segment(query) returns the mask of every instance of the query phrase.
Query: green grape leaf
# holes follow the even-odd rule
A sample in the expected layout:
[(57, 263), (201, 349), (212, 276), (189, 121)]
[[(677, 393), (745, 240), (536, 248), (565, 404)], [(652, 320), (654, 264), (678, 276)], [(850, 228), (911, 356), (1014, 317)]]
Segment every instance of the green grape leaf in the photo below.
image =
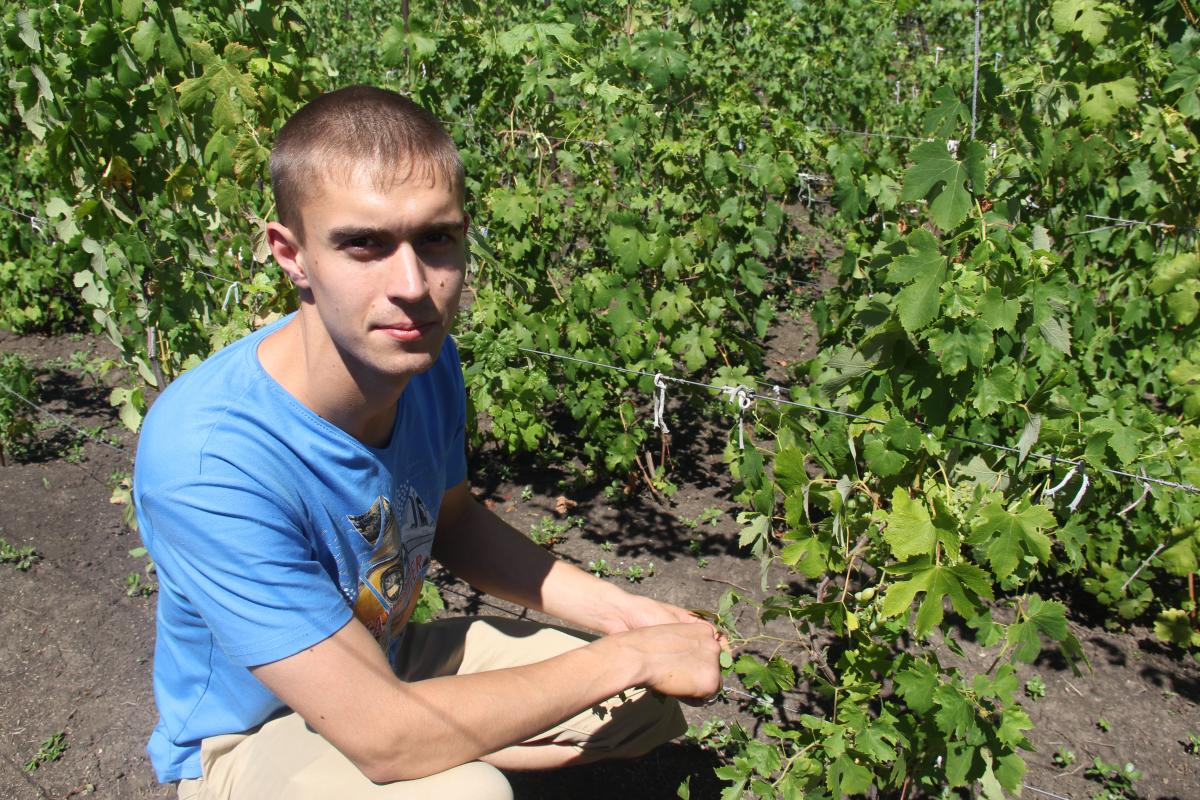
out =
[(865, 767), (856, 763), (849, 757), (843, 754), (837, 757), (828, 767), (827, 780), (827, 787), (837, 796), (855, 796), (864, 794), (872, 785), (873, 781), (873, 773)]
[(1159, 260), (1154, 266), (1153, 277), (1148, 286), (1154, 294), (1162, 296), (1190, 280), (1200, 276), (1200, 256), (1193, 252), (1185, 252), (1169, 258)]
[(776, 657), (765, 663), (750, 655), (742, 655), (734, 661), (733, 668), (741, 677), (746, 688), (760, 688), (768, 694), (773, 694), (792, 688), (795, 684), (795, 674), (790, 664), (781, 657)]
[(798, 448), (788, 447), (779, 451), (775, 458), (774, 465), (774, 471), (775, 479), (782, 491), (786, 494), (791, 494), (800, 490), (809, 483), (810, 479), (805, 466), (805, 453)]
[(1040, 414), (1031, 414), (1023, 429), (1017, 445), (1019, 453), (1019, 457), (1018, 464), (1023, 463), (1040, 437), (1040, 433), (1042, 425), (1042, 418)]
[(889, 477), (899, 474), (909, 459), (904, 455), (890, 448), (888, 441), (884, 437), (876, 436), (869, 440), (863, 450), (863, 458), (871, 472), (880, 477)]
[(908, 238), (909, 252), (893, 261), (888, 270), (888, 280), (894, 283), (908, 283), (907, 287), (898, 292), (895, 305), (899, 310), (900, 321), (906, 331), (913, 333), (928, 325), (937, 317), (941, 299), (941, 287), (946, 275), (946, 260), (940, 253), (937, 241), (928, 231), (919, 230)]
[(1016, 402), (1018, 398), (1016, 382), (1010, 370), (1001, 367), (990, 373), (983, 376), (977, 381), (975, 395), (971, 403), (982, 416), (989, 416), (1007, 404)]
[(956, 227), (966, 218), (972, 203), (971, 191), (967, 187), (968, 180), (976, 191), (982, 191), (986, 181), (984, 162), (986, 151), (983, 145), (974, 140), (959, 145), (964, 157), (961, 162), (949, 152), (945, 142), (935, 141), (920, 144), (912, 152), (913, 165), (905, 172), (901, 200), (929, 200), (931, 216), (940, 229), (948, 231)]
[(1042, 649), (1040, 639), (1042, 635), (1062, 644), (1069, 655), (1078, 649), (1078, 644), (1068, 630), (1064, 606), (1056, 601), (1044, 601), (1035, 595), (1030, 598), (1021, 620), (1010, 625), (1007, 634), (1008, 643), (1013, 648), (1014, 656), (1023, 662), (1032, 663)]
[(897, 692), (911, 709), (919, 714), (923, 714), (933, 707), (933, 694), (940, 682), (937, 670), (931, 665), (924, 661), (916, 661), (903, 671), (895, 674), (894, 681)]
[(903, 561), (913, 556), (931, 554), (934, 550), (937, 540), (937, 531), (923, 502), (919, 500), (913, 500), (903, 488), (897, 487), (893, 490), (891, 511), (886, 518), (886, 525), (883, 535), (897, 559)]
[(1060, 33), (1077, 33), (1086, 41), (1092, 44), (1100, 44), (1105, 38), (1112, 15), (1106, 8), (1092, 0), (1057, 0), (1051, 8), (1051, 18), (1054, 30)]
[(1055, 526), (1056, 521), (1049, 509), (1042, 505), (1029, 505), (1025, 499), (1006, 509), (998, 497), (979, 512), (972, 535), (968, 539), (969, 543), (984, 549), (988, 562), (997, 578), (1001, 580), (1012, 574), (1024, 556), (1028, 554), (1043, 563), (1049, 560), (1051, 540), (1042, 532)]
[(676, 31), (644, 30), (637, 35), (636, 40), (637, 49), (631, 54), (629, 65), (643, 74), (648, 78), (653, 88), (660, 91), (664, 89), (674, 80), (680, 80), (687, 76), (689, 64), (686, 54), (680, 49), (684, 43), (683, 35)]
[(818, 537), (810, 536), (795, 541), (791, 541), (780, 550), (780, 558), (784, 564), (794, 569), (802, 575), (809, 578), (816, 578), (824, 575), (827, 570), (826, 555), (828, 548)]
[(156, 20), (152, 17), (148, 17), (140, 22), (130, 39), (133, 50), (143, 62), (149, 62), (153, 57), (161, 35), (161, 30)]
[(497, 187), (487, 194), (488, 206), (494, 218), (515, 229), (521, 229), (535, 213), (537, 205), (536, 199), (528, 190), (524, 184), (519, 184), (512, 189)]
[(1159, 555), (1159, 559), (1167, 571), (1174, 575), (1183, 577), (1200, 570), (1197, 555), (1197, 541), (1191, 537), (1187, 537), (1164, 549)]
[(1135, 77), (1127, 76), (1117, 80), (1087, 86), (1081, 90), (1080, 112), (1085, 118), (1096, 124), (1105, 125), (1111, 122), (1120, 110), (1136, 106), (1138, 86)]
[(938, 708), (934, 715), (936, 727), (949, 738), (964, 739), (977, 730), (978, 725), (975, 710), (975, 706), (971, 699), (955, 686), (948, 684), (940, 684), (934, 692), (934, 701)]
[(1154, 623), (1154, 632), (1157, 638), (1183, 648), (1192, 648), (1200, 646), (1200, 633), (1194, 630), (1188, 612), (1182, 609), (1169, 609), (1160, 613)]
[(970, 121), (970, 108), (960, 100), (952, 87), (943, 85), (933, 95), (934, 106), (927, 112), (923, 120), (924, 135), (936, 138), (952, 138), (956, 131)]
[(908, 610), (919, 591), (926, 594), (918, 609), (914, 631), (921, 639), (942, 622), (944, 614), (943, 604), (947, 596), (957, 612), (964, 617), (973, 617), (983, 609), (980, 599), (992, 599), (991, 581), (983, 570), (971, 564), (949, 566), (926, 563), (911, 566), (911, 579), (895, 582), (885, 594), (881, 609), (881, 616), (887, 618), (900, 615)]
[(1176, 322), (1182, 325), (1190, 325), (1196, 318), (1200, 309), (1200, 304), (1197, 300), (1197, 290), (1200, 290), (1200, 282), (1190, 281), (1195, 286), (1185, 286), (1167, 296), (1167, 306)]
[(980, 318), (989, 329), (996, 330), (1014, 330), (1020, 311), (1020, 301), (1016, 299), (1006, 299), (998, 287), (990, 287), (980, 299), (977, 308)]
[(515, 56), (522, 52), (543, 53), (554, 47), (551, 40), (559, 47), (569, 51), (577, 48), (580, 44), (573, 38), (574, 26), (563, 23), (523, 23), (496, 34), (496, 42), (501, 51), (507, 56)]
[(1039, 325), (1039, 330), (1043, 337), (1051, 347), (1067, 355), (1071, 354), (1071, 341), (1070, 332), (1067, 324), (1055, 317), (1048, 317)]

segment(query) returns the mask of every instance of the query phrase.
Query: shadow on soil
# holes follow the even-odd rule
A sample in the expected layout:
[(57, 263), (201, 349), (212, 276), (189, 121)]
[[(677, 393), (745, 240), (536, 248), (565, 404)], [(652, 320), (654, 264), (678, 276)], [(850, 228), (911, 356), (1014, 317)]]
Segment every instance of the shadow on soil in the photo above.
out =
[(689, 780), (690, 797), (694, 800), (705, 800), (719, 798), (722, 785), (712, 772), (720, 763), (716, 755), (693, 744), (674, 743), (663, 746), (646, 756), (632, 761), (595, 764), (545, 772), (505, 773), (513, 787), (516, 800), (559, 800), (566, 797), (575, 800), (608, 800), (614, 796), (653, 800), (677, 798), (680, 784)]

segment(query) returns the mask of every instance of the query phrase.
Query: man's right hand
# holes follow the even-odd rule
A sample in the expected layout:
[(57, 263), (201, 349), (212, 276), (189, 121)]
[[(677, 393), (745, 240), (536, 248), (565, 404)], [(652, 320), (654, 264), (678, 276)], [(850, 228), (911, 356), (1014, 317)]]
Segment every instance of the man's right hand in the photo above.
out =
[(615, 657), (633, 659), (636, 666), (637, 684), (688, 703), (697, 704), (705, 702), (720, 690), (721, 682), (719, 659), (722, 644), (714, 635), (711, 626), (686, 623), (674, 623), (644, 627), (612, 635), (596, 642), (596, 646), (615, 645), (624, 651)]

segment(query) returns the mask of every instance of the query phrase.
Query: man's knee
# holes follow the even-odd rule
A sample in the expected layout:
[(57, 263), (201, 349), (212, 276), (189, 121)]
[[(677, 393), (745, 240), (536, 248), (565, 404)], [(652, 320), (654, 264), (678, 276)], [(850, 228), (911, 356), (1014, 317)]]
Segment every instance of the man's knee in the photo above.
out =
[[(635, 697), (622, 702), (620, 695), (593, 711), (602, 720), (584, 744), (584, 750), (593, 757), (608, 758), (636, 758), (681, 735), (687, 730), (687, 724), (677, 700), (646, 691)], [(610, 719), (604, 720), (606, 713)]]
[(475, 761), (460, 766), (442, 775), (451, 776), (446, 786), (429, 787), (434, 790), (427, 796), (451, 798), (460, 797), (475, 800), (513, 800), (513, 792), (510, 784), (501, 771), (492, 765), (479, 761)]

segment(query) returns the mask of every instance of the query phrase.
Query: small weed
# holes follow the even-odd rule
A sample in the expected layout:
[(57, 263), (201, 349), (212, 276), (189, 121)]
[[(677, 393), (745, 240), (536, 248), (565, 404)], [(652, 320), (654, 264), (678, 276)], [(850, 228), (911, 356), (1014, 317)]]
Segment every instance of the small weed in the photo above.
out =
[(45, 490), (50, 491), (52, 488), (51, 483), (48, 478), (44, 477), (41, 478), (41, 482)]
[(531, 485), (526, 485), (522, 490), (520, 495), (520, 499), (527, 502), (533, 499), (534, 495), (533, 489)]
[(582, 527), (583, 521), (580, 517), (569, 517), (561, 522), (556, 521), (551, 517), (544, 517), (531, 526), (529, 536), (532, 541), (540, 546), (548, 549), (562, 539), (566, 532), (572, 528)]
[(1026, 693), (1031, 699), (1036, 700), (1043, 699), (1046, 695), (1047, 688), (1044, 682), (1040, 676), (1035, 676), (1026, 681), (1024, 689)]
[(706, 558), (700, 558), (697, 562), (697, 569), (706, 569), (709, 565), (709, 560)]
[(148, 580), (143, 580), (141, 573), (135, 571), (130, 573), (125, 577), (124, 582), (125, 593), (129, 597), (150, 597), (156, 590), (158, 585)]
[(143, 547), (137, 547), (128, 551), (130, 556), (136, 558), (146, 557), (147, 562), (142, 573), (135, 571), (128, 574), (123, 581), (125, 592), (128, 597), (150, 597), (158, 588), (158, 584), (153, 578), (156, 572), (154, 562), (149, 559), (147, 550)]
[(599, 559), (597, 560), (589, 561), (587, 565), (587, 571), (598, 577), (603, 578), (613, 575), (613, 571), (611, 567), (605, 559)]
[(684, 518), (680, 521), (688, 528), (695, 529), (704, 524), (715, 526), (723, 513), (720, 508), (712, 507), (706, 507), (700, 514), (693, 518)]
[(612, 543), (607, 541), (603, 541), (599, 546), (602, 551), (607, 553), (611, 553), (613, 549)]
[(1188, 733), (1188, 740), (1184, 745), (1185, 751), (1192, 755), (1200, 755), (1200, 736), (1194, 733)]
[(53, 734), (42, 742), (37, 753), (32, 756), (24, 766), (26, 772), (35, 772), (42, 764), (54, 762), (60, 759), (69, 746), (66, 740), (66, 731), (60, 731)]
[(0, 537), (0, 564), (10, 564), (18, 570), (23, 572), (28, 570), (41, 559), (32, 546), (20, 547), (15, 547), (4, 539)]
[(1064, 769), (1073, 765), (1077, 759), (1076, 754), (1070, 750), (1065, 748), (1061, 748), (1052, 755), (1052, 763), (1056, 766)]
[(1109, 721), (1104, 718), (1099, 718), (1096, 724), (1098, 728), (1102, 731), (1106, 733), (1110, 732), (1112, 729), (1112, 725)]
[(1092, 800), (1135, 800), (1138, 796), (1132, 782), (1142, 779), (1142, 773), (1136, 769), (1132, 763), (1126, 762), (1123, 767), (1105, 762), (1099, 757), (1095, 757), (1092, 766), (1087, 768), (1084, 773), (1085, 776), (1102, 784), (1103, 790), (1092, 796)]
[(694, 556), (700, 556), (703, 546), (701, 539), (691, 539), (688, 545), (690, 553)]
[(109, 503), (123, 507), (123, 520), (127, 527), (136, 532), (137, 526), (136, 510), (132, 501), (132, 475), (126, 470), (114, 470), (109, 476), (108, 485), (111, 490)]
[(621, 574), (629, 581), (635, 583), (640, 583), (645, 579), (653, 576), (655, 571), (653, 563), (650, 562), (644, 567), (634, 564), (625, 569), (617, 571)]

